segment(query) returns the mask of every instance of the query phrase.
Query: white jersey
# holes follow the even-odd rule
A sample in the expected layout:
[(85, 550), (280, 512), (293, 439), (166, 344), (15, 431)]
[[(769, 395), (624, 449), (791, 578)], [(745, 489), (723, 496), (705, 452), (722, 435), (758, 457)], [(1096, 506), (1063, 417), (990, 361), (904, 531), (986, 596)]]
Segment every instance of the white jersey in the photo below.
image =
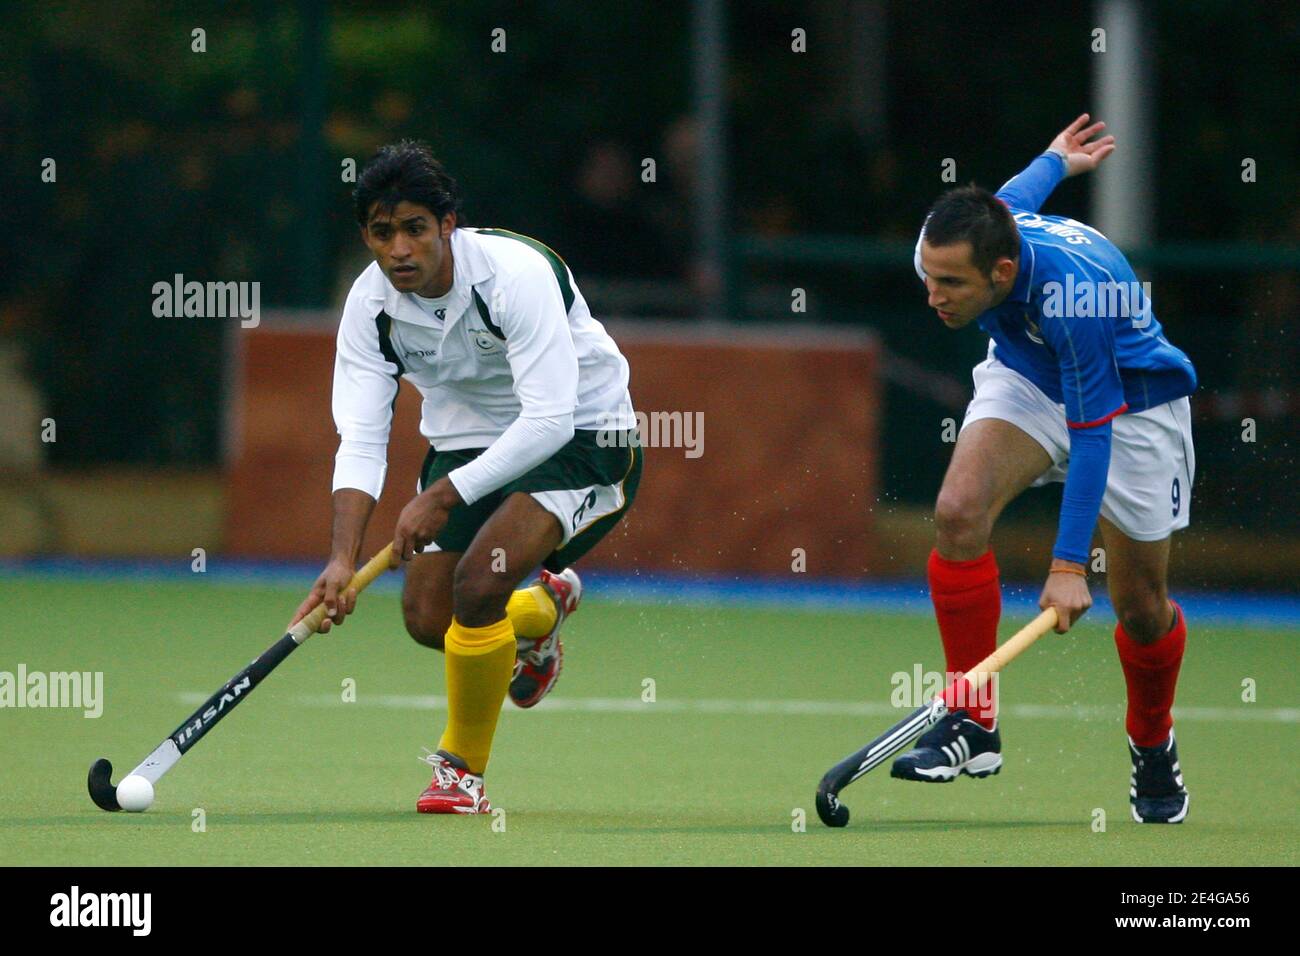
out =
[(546, 245), (504, 230), (461, 228), (452, 231), (453, 285), (435, 310), (412, 294), (398, 292), (375, 262), (360, 274), (348, 295), (338, 333), (333, 388), (333, 415), (341, 440), (332, 487), (358, 488), (377, 499), (384, 483), (387, 447), (399, 377), (412, 381), (423, 397), (420, 433), (439, 450), (488, 447), (490, 451), (448, 476), (468, 503), (523, 474), (558, 450), (576, 429), (632, 429), (636, 425), (628, 389), (629, 365), (601, 324), (593, 318), (566, 265)]

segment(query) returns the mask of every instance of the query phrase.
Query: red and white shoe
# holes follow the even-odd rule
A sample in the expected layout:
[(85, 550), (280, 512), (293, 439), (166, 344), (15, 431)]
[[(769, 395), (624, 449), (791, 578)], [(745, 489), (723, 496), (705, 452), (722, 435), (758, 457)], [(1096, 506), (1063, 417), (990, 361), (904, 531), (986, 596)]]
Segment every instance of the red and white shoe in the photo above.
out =
[(443, 751), (432, 753), (425, 748), (427, 756), (417, 758), (433, 767), (434, 775), (430, 784), (418, 798), (416, 811), (425, 813), (487, 814), (491, 812), (491, 806), (484, 792), (484, 781), (482, 776), (470, 773), (462, 762)]
[(509, 689), (509, 697), (520, 708), (531, 708), (552, 690), (559, 678), (563, 660), (563, 645), (559, 638), (559, 631), (567, 616), (577, 609), (582, 593), (582, 586), (579, 576), (572, 568), (566, 568), (557, 575), (543, 568), (538, 582), (552, 598), (556, 609), (555, 624), (549, 633), (539, 638), (518, 638), (518, 655), (514, 674)]

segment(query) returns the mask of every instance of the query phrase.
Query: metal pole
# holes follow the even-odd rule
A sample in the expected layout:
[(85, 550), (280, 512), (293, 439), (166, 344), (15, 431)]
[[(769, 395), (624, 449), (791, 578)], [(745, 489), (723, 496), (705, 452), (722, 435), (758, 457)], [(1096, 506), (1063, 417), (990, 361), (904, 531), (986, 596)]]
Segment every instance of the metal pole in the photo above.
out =
[(295, 175), (298, 212), (298, 258), (294, 266), (296, 277), (295, 304), (304, 307), (320, 307), (327, 303), (326, 274), (325, 177), (328, 173), (323, 130), (326, 116), (326, 87), (327, 77), (326, 48), (328, 14), (324, 0), (299, 0), (301, 32), (300, 140)]
[(1094, 224), (1119, 246), (1129, 248), (1149, 245), (1154, 233), (1154, 195), (1152, 171), (1154, 132), (1151, 23), (1141, 0), (1100, 0), (1097, 6), (1097, 25), (1105, 31), (1105, 52), (1094, 52), (1094, 107), (1089, 111), (1107, 123), (1107, 132), (1117, 136), (1117, 152), (1098, 170), (1092, 209)]
[(692, 68), (694, 113), (698, 131), (694, 205), (694, 251), (693, 272), (699, 277), (700, 315), (707, 318), (735, 314), (730, 278), (726, 152), (727, 144), (725, 89), (726, 49), (724, 0), (695, 0), (692, 10)]

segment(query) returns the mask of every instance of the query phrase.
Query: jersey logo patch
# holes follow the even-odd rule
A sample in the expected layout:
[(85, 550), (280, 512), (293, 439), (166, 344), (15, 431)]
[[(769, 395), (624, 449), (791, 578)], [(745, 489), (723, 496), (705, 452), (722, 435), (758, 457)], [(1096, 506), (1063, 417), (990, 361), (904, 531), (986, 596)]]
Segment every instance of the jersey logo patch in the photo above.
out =
[(482, 353), (487, 354), (501, 351), (499, 350), (499, 340), (489, 333), (484, 329), (470, 330), (475, 345)]

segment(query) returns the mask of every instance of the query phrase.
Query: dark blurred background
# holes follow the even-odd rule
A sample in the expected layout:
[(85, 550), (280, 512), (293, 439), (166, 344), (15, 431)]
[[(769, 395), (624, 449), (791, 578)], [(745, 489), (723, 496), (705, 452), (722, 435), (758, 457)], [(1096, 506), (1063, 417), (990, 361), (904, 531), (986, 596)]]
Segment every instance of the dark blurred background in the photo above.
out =
[[(1292, 487), (1298, 442), (1295, 319), (1300, 305), (1299, 6), (1204, 0), (1060, 4), (951, 2), (388, 3), (189, 3), (182, 9), (129, 0), (105, 6), (14, 1), (4, 5), (0, 109), (5, 177), (0, 322), (0, 407), (11, 409), (0, 469), (32, 466), (63, 475), (114, 468), (212, 473), (223, 465), (223, 405), (234, 322), (152, 316), (152, 285), (163, 279), (260, 281), (262, 309), (336, 310), (365, 258), (353, 220), (344, 162), (362, 164), (378, 145), (407, 135), (429, 140), (464, 188), (468, 223), (503, 226), (540, 238), (565, 256), (598, 317), (876, 329), (886, 349), (881, 499), (924, 510), (935, 494), (951, 447), (935, 440), (943, 417), (959, 418), (986, 339), (939, 328), (912, 269), (911, 248), (926, 207), (944, 187), (940, 164), (955, 158), (957, 180), (997, 188), (1083, 110), (1108, 119), (1093, 28), (1126, 14), (1140, 27), (1142, 70), (1127, 79), (1131, 116), (1143, 116), (1142, 206), (1123, 241), (1142, 277), (1154, 283), (1156, 312), (1171, 339), (1194, 358), (1203, 384), (1194, 401), (1198, 456), (1195, 528), (1265, 537), (1294, 552), (1300, 524)], [(1097, 178), (1064, 182), (1045, 210), (1095, 222)], [(1050, 518), (1055, 504), (1045, 493), (1019, 507), (1025, 520)], [(34, 444), (31, 417), (57, 421), (59, 441)], [(57, 160), (56, 182), (41, 180), (46, 157)], [(791, 311), (793, 289), (805, 290), (806, 311)], [(494, 29), (505, 29), (505, 52), (492, 51)], [(1256, 422), (1255, 442), (1242, 440), (1244, 418)], [(205, 52), (192, 50), (194, 28), (204, 30)], [(655, 181), (643, 181), (643, 160), (654, 159)]]

